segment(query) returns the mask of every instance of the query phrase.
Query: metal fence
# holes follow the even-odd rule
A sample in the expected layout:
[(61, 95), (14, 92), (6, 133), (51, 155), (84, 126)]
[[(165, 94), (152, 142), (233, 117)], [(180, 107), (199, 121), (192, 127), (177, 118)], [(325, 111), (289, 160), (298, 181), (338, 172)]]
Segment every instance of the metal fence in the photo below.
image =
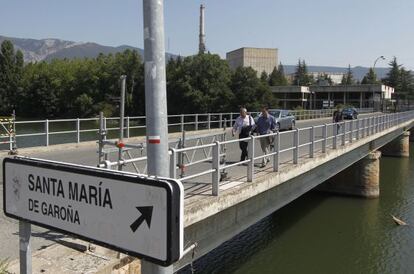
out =
[[(74, 119), (66, 119), (23, 121), (15, 121), (16, 128), (15, 133), (16, 140), (18, 147), (48, 146), (52, 144), (73, 143), (78, 143), (85, 141), (98, 140), (99, 118), (78, 118)], [(185, 130), (194, 130), (218, 128), (222, 128), (226, 125), (231, 126), (239, 115), (238, 113), (207, 113), (203, 114), (190, 114), (168, 115), (168, 124), (169, 132), (181, 132)], [(145, 116), (136, 116), (132, 117), (125, 117), (124, 123), (125, 127), (124, 134), (126, 138), (145, 135), (146, 124), (146, 120)], [(291, 112), (296, 118), (296, 120), (314, 119), (332, 116), (333, 109), (325, 109), (323, 110), (292, 110)], [(117, 138), (120, 127), (120, 117), (104, 117), (104, 126), (107, 132), (109, 138)], [(372, 109), (360, 109), (358, 113), (363, 113), (372, 112)], [(251, 112), (253, 116), (258, 115), (258, 112)], [(4, 138), (0, 135), (0, 142)]]
[[(98, 167), (109, 169), (116, 168), (120, 171), (126, 165), (131, 164), (135, 173), (147, 174), (147, 156), (145, 155), (147, 147), (145, 142), (134, 144), (126, 143), (122, 143), (122, 147), (119, 147), (118, 141), (106, 140), (104, 135), (101, 138), (98, 143), (98, 152), (99, 160)], [(195, 150), (181, 153), (177, 160), (177, 165), (180, 170), (180, 176), (185, 177), (185, 169), (189, 167), (212, 159), (211, 156), (211, 149), (205, 148), (205, 144), (213, 143), (216, 141), (226, 141), (226, 131), (224, 127), (223, 131), (213, 133), (196, 135), (190, 136), (186, 136), (185, 132), (178, 138), (169, 139), (169, 147), (177, 149), (188, 147), (197, 147), (199, 151)], [(221, 156), (224, 156), (225, 149), (223, 147)], [(111, 158), (115, 161), (111, 162)], [(116, 159), (116, 155), (118, 155), (117, 160)]]
[[(273, 171), (278, 172), (281, 165), (281, 155), (285, 154), (288, 155), (284, 162), (285, 163), (297, 164), (300, 158), (306, 157), (313, 158), (316, 152), (326, 153), (328, 149), (335, 149), (358, 140), (386, 130), (405, 122), (414, 119), (414, 111), (399, 113), (387, 114), (355, 120), (346, 121), (339, 123), (332, 123), (287, 131), (258, 136), (251, 136), (247, 138), (231, 140), (223, 142), (216, 141), (215, 143), (202, 146), (204, 148), (212, 148), (212, 155), (211, 166), (205, 170), (181, 178), (182, 182), (188, 180), (206, 175), (211, 174), (212, 195), (219, 195), (220, 172), (225, 169), (247, 164), (246, 171), (247, 182), (253, 182), (255, 174), (255, 161), (260, 160), (265, 157), (273, 157)], [(240, 142), (241, 141), (248, 142), (248, 159), (229, 164), (222, 164), (220, 158), (220, 151), (222, 146)], [(187, 147), (189, 148), (179, 149), (171, 148), (170, 165), (170, 175), (173, 179), (177, 177), (177, 159), (179, 154), (193, 150), (201, 149), (201, 147)], [(256, 156), (257, 142), (258, 139), (272, 137), (273, 141), (273, 149), (267, 154)], [(281, 139), (286, 137), (294, 143), (281, 148)], [(301, 140), (301, 136), (305, 136), (304, 140)], [(318, 135), (314, 134), (319, 131)]]
[(16, 144), (15, 123), (15, 117), (14, 112), (11, 117), (0, 117), (0, 145), (4, 145), (9, 148), (7, 149), (11, 152), (14, 152), (16, 148)]
[[(246, 138), (221, 141), (217, 140), (212, 143), (199, 145), (195, 144), (184, 148), (170, 147), (170, 178), (178, 178), (185, 182), (202, 177), (202, 183), (212, 185), (212, 195), (219, 195), (219, 186), (222, 179), (223, 171), (238, 167), (246, 166), (245, 171), (237, 169), (237, 173), (244, 173), (248, 182), (253, 181), (257, 170), (255, 163), (265, 158), (273, 158), (272, 171), (276, 172), (285, 164), (298, 164), (301, 159), (312, 158), (318, 153), (323, 154), (329, 150), (333, 150), (346, 145), (414, 119), (414, 111), (399, 113), (385, 114), (337, 123), (329, 123), (264, 135), (252, 136)], [(248, 142), (248, 156), (246, 160), (226, 163), (225, 158), (228, 157), (229, 146), (236, 145), (242, 141)], [(259, 147), (258, 141), (263, 138), (272, 138), (272, 149), (267, 153), (256, 152)], [(183, 167), (182, 158), (189, 153), (193, 156), (185, 164), (185, 168), (195, 168), (184, 173), (180, 172)], [(117, 166), (128, 162), (109, 162), (109, 166)], [(197, 159), (193, 159), (196, 152), (201, 156)], [(139, 161), (146, 161), (145, 155)]]

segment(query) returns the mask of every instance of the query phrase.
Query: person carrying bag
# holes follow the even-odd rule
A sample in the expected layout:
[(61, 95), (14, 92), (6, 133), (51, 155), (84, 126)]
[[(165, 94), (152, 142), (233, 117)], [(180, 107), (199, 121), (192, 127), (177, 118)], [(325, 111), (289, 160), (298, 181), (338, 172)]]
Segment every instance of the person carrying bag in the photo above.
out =
[[(247, 109), (245, 108), (241, 108), (240, 111), (240, 115), (236, 120), (233, 126), (232, 132), (233, 136), (237, 133), (239, 134), (239, 139), (241, 139), (246, 138), (250, 136), (255, 123), (253, 119), (250, 115), (247, 114)], [(248, 141), (239, 141), (239, 146), (241, 150), (241, 154), (240, 161), (243, 161), (247, 159), (248, 153)]]

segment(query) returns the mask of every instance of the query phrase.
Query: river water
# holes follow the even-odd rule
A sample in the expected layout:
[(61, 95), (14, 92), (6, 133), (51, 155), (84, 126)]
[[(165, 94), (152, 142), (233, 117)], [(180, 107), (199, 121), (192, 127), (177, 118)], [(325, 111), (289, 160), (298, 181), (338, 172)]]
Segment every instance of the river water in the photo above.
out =
[[(46, 125), (44, 121), (32, 122), (21, 124), (16, 124), (17, 142), (17, 148), (23, 148), (41, 146), (45, 146), (48, 138), (49, 145), (71, 143), (77, 142), (77, 135), (76, 131), (77, 127), (76, 120), (69, 121), (53, 120), (49, 120), (48, 127), (49, 134), (47, 139), (46, 133)], [(79, 135), (79, 141), (94, 141), (98, 140), (99, 121), (95, 120), (81, 120), (78, 127), (81, 131)], [(130, 120), (130, 126), (129, 133), (131, 137), (140, 136), (145, 136), (146, 132), (144, 127), (145, 120)], [(107, 139), (119, 138), (119, 120), (112, 118), (107, 120)], [(168, 128), (169, 133), (179, 132), (181, 128), (179, 125), (179, 117), (170, 117), (168, 121), (170, 125)], [(9, 145), (1, 142), (9, 141), (9, 137), (1, 136), (6, 133), (2, 127), (0, 127), (0, 151), (9, 149)], [(184, 129), (187, 131), (195, 130), (194, 121), (194, 117), (186, 117)], [(199, 129), (205, 129), (207, 126), (206, 118), (203, 117), (199, 119)], [(218, 128), (217, 116), (212, 115), (211, 128)], [(127, 136), (128, 129), (125, 129), (124, 136)], [(30, 134), (30, 136), (20, 136)]]
[[(367, 273), (414, 273), (414, 146), (411, 145), (411, 158), (394, 158), (382, 157), (380, 161), (380, 198), (371, 200), (313, 192), (307, 194), (271, 215), (194, 263), (194, 273), (235, 273), (239, 274), (256, 273), (280, 273), (284, 274), (297, 273), (316, 274)], [(391, 213), (412, 225), (408, 226), (397, 226), (390, 217)], [(189, 267), (181, 273), (192, 273)]]

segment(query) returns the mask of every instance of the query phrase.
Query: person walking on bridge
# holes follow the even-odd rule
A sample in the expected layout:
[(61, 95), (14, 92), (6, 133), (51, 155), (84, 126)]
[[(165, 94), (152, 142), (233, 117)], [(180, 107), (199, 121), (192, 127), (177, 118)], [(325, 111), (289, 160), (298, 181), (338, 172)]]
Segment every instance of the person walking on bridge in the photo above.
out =
[[(232, 135), (239, 134), (239, 139), (241, 139), (249, 137), (255, 124), (254, 120), (251, 116), (247, 114), (247, 109), (243, 107), (241, 108), (240, 109), (240, 116), (236, 119), (232, 129)], [(248, 141), (239, 141), (239, 146), (241, 150), (241, 154), (240, 161), (245, 161), (248, 155)]]
[[(266, 135), (271, 133), (275, 131), (276, 127), (276, 123), (275, 118), (271, 115), (269, 114), (267, 106), (263, 106), (261, 109), (261, 114), (257, 121), (256, 125), (254, 130), (260, 135)], [(262, 151), (264, 155), (265, 155), (269, 154), (270, 148), (270, 146), (273, 142), (273, 136), (265, 136), (267, 137), (263, 137), (259, 138)], [(262, 168), (265, 167), (270, 160), (269, 157), (266, 157), (262, 158)]]
[(341, 125), (340, 124), (343, 120), (342, 109), (339, 107), (334, 111), (333, 116), (333, 123), (336, 123), (336, 134), (338, 134), (340, 130)]

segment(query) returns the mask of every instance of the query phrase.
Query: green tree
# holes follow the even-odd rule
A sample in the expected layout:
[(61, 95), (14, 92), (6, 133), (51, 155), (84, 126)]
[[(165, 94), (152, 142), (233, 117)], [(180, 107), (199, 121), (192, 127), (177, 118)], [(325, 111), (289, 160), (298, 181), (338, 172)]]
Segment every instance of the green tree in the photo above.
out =
[[(145, 115), (145, 87), (144, 83), (145, 79), (144, 74), (144, 67), (143, 63), (139, 54), (136, 50), (125, 50), (123, 53), (115, 54), (115, 62), (113, 70), (121, 70), (117, 73), (120, 77), (119, 73), (123, 74), (127, 76), (127, 80), (126, 84), (127, 88), (127, 92), (126, 113), (130, 113), (136, 115)], [(120, 90), (119, 85), (116, 89)]]
[(343, 77), (341, 83), (341, 85), (351, 85), (355, 84), (355, 82), (352, 71), (351, 67), (349, 64), (347, 71), (347, 72)]
[(76, 113), (82, 113), (84, 117), (89, 117), (94, 114), (93, 111), (93, 101), (92, 97), (84, 93), (82, 94), (76, 98), (73, 106)]
[[(117, 115), (120, 93), (119, 76), (127, 75), (126, 115), (144, 115), (145, 111), (144, 65), (138, 52), (129, 50), (114, 54), (101, 54), (95, 58), (73, 59), (56, 59), (49, 62), (40, 62), (24, 64), (23, 55), (20, 51), (15, 52), (11, 42), (7, 41), (2, 43), (0, 54), (0, 113), (9, 114), (13, 107), (17, 107), (17, 112), (20, 117), (43, 118), (66, 117), (87, 117), (96, 115), (102, 110), (106, 116)], [(169, 59), (167, 66), (167, 92), (169, 113), (223, 112), (237, 109), (237, 105), (246, 105), (250, 108), (257, 109), (263, 104), (274, 105), (276, 101), (269, 88), (269, 76), (263, 72), (261, 79), (254, 70), (245, 68), (232, 72), (227, 63), (217, 55), (208, 53), (184, 58)], [(273, 76), (279, 84), (287, 84), (281, 64)]]
[(405, 69), (402, 65), (398, 64), (396, 56), (389, 63), (390, 68), (385, 78), (382, 79), (383, 83), (389, 86), (394, 87), (395, 91), (395, 95), (397, 102), (397, 106), (401, 100), (406, 99), (410, 99), (408, 100), (414, 99), (414, 82), (413, 75), (411, 71)]
[(370, 68), (366, 75), (363, 78), (361, 82), (361, 84), (375, 84), (379, 83), (379, 80), (378, 82), (376, 74), (373, 68)]
[(331, 78), (328, 74), (322, 73), (323, 74), (319, 74), (317, 78), (316, 83), (318, 85), (333, 85), (333, 82)]
[(231, 88), (234, 94), (233, 109), (235, 109), (241, 106), (245, 106), (249, 110), (259, 110), (261, 106), (265, 104), (271, 106), (276, 105), (276, 100), (271, 92), (269, 85), (265, 82), (261, 81), (257, 76), (257, 72), (250, 67), (238, 67), (235, 71), (232, 77)]
[(400, 75), (401, 65), (398, 64), (397, 59), (395, 56), (389, 63), (390, 69), (387, 74), (385, 78), (383, 80), (384, 84), (396, 88), (394, 89), (399, 89), (400, 81)]
[(407, 70), (403, 67), (400, 70), (400, 78), (397, 92), (398, 92), (400, 98), (403, 99), (409, 99), (413, 97), (414, 93), (414, 82), (413, 75), (411, 71)]
[(294, 76), (293, 84), (295, 85), (304, 86), (308, 86), (313, 84), (314, 82), (313, 76), (309, 74), (305, 60), (302, 60), (302, 61), (299, 59)]
[(272, 86), (284, 86), (288, 85), (288, 82), (285, 76), (284, 72), (284, 68), (281, 62), (277, 68), (275, 67), (269, 77), (269, 85)]
[(46, 62), (42, 62), (27, 68), (25, 75), (25, 81), (24, 85), (27, 90), (25, 96), (23, 104), (24, 106), (22, 114), (27, 117), (58, 117), (60, 113), (58, 106), (58, 96), (57, 91), (59, 83), (60, 85), (59, 79), (54, 79), (48, 66), (49, 66)]
[(397, 63), (397, 59), (394, 55), (394, 57), (389, 63), (390, 69), (387, 74), (385, 78), (383, 79), (383, 83), (389, 86), (394, 87), (395, 91), (395, 95), (398, 106), (400, 99), (402, 99), (401, 92), (401, 82), (400, 84), (401, 76), (401, 65)]
[(233, 95), (229, 87), (231, 78), (231, 71), (226, 61), (221, 59), (218, 55), (207, 53), (193, 56), (187, 57), (182, 60), (170, 61), (167, 67), (167, 78), (168, 105), (169, 113), (186, 113), (220, 112), (227, 110), (230, 106)]
[(269, 75), (265, 72), (267, 71), (264, 71), (261, 73), (260, 80), (264, 82), (268, 82), (269, 78)]
[(17, 99), (21, 90), (20, 83), (21, 85), (21, 77), (23, 66), (23, 55), (21, 51), (15, 52), (13, 44), (8, 40), (2, 41), (0, 52), (0, 114), (5, 115), (10, 115), (11, 111), (16, 107), (17, 103)]

